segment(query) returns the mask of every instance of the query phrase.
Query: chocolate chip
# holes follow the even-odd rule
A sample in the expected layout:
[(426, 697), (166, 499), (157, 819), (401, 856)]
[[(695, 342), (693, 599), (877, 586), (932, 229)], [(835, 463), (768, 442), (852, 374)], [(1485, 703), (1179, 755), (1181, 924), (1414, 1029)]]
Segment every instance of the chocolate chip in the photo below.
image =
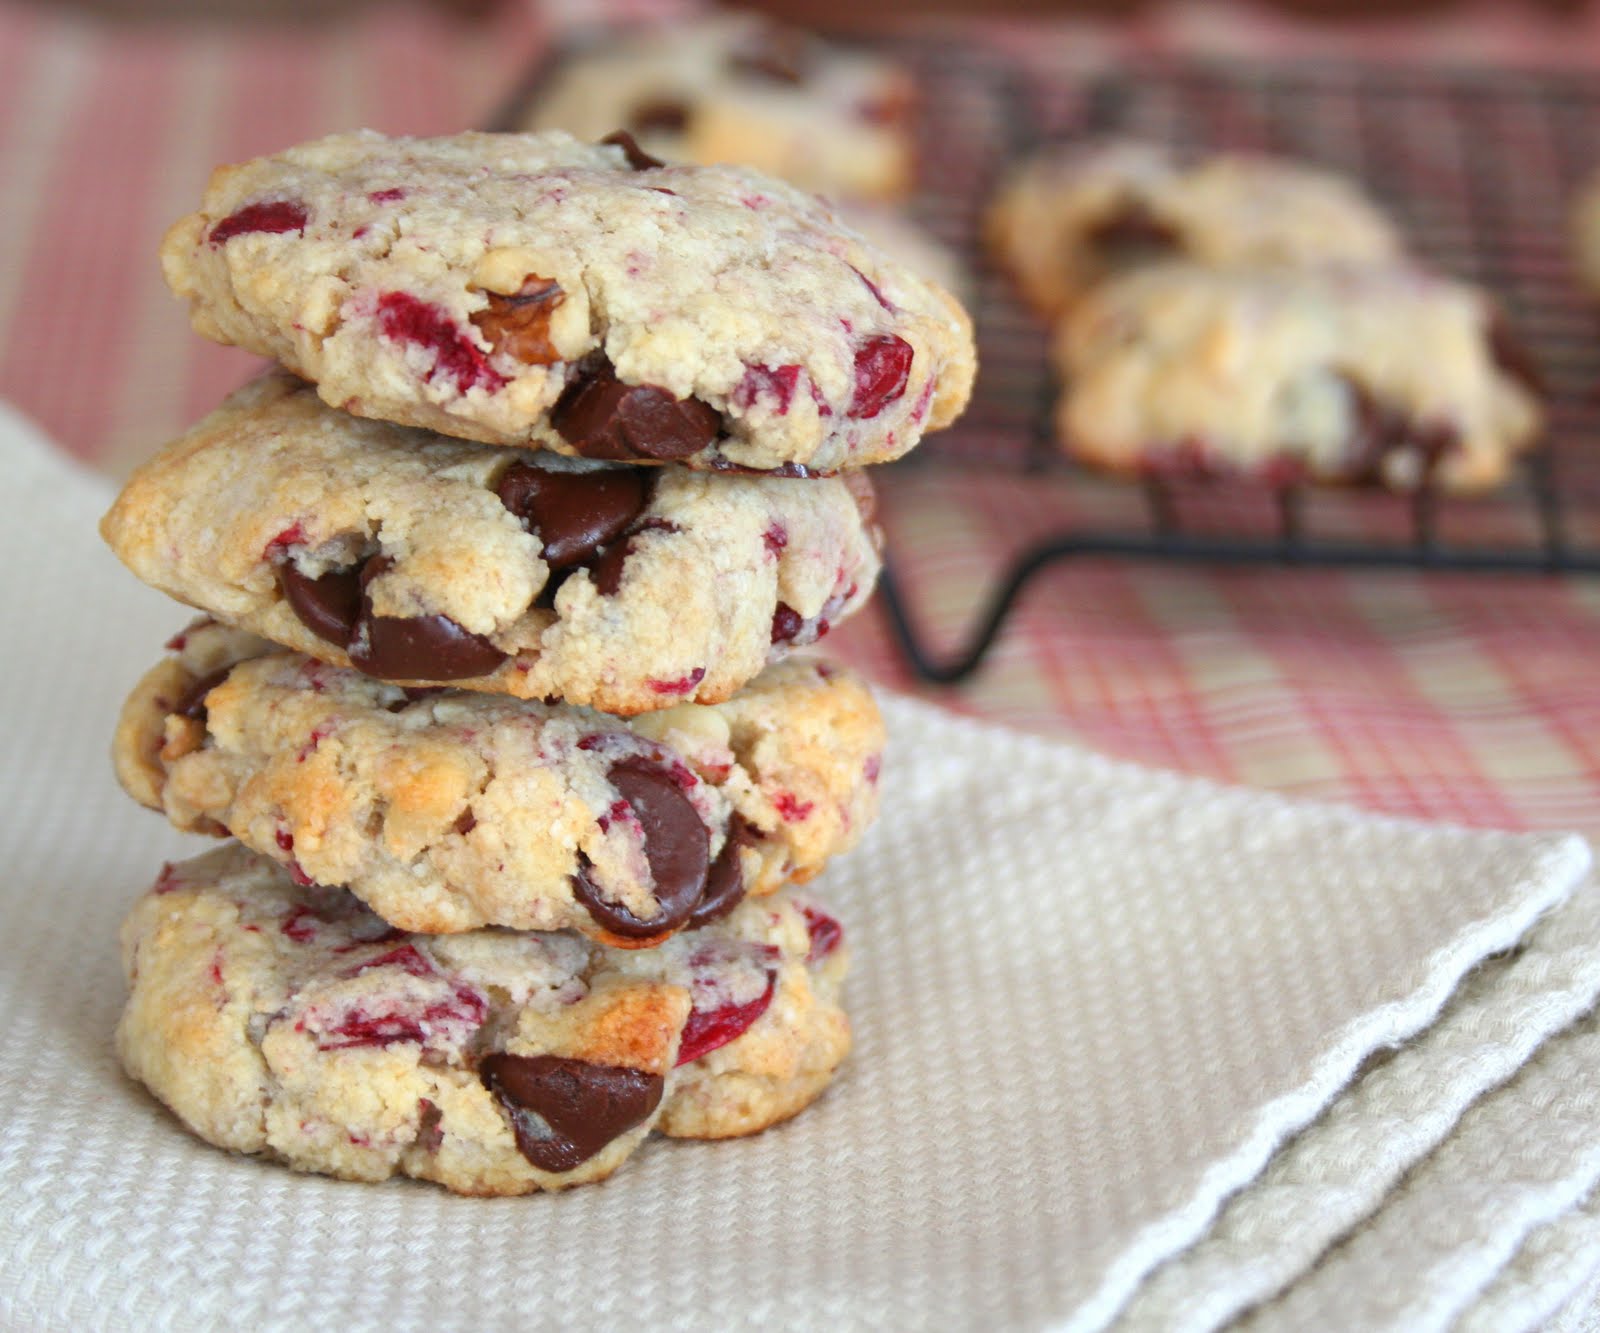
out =
[(711, 866), (699, 901), (685, 923), (685, 930), (697, 929), (729, 914), (745, 896), (745, 887), (740, 849), (754, 841), (758, 834), (741, 816), (735, 815), (730, 824), (728, 835), (720, 852)]
[(527, 365), (551, 365), (563, 359), (548, 337), (551, 314), (565, 299), (564, 290), (554, 281), (530, 273), (516, 294), (488, 293), (488, 307), (473, 314), (469, 320), (482, 333), (493, 349)]
[(766, 26), (752, 36), (751, 40), (729, 57), (730, 69), (789, 85), (800, 85), (806, 77), (810, 44), (807, 34), (795, 29), (775, 26)]
[(203, 724), (207, 719), (206, 696), (229, 676), (232, 669), (231, 665), (208, 674), (190, 685), (169, 712)]
[(341, 647), (350, 642), (361, 607), (361, 567), (330, 571), (314, 579), (302, 573), (292, 563), (286, 562), (277, 566), (277, 577), (280, 589), (290, 608), (305, 627), (322, 639)]
[(635, 171), (654, 169), (664, 167), (665, 163), (643, 151), (634, 139), (633, 135), (623, 130), (618, 130), (600, 140), (601, 144), (621, 147), (629, 165)]
[(664, 1086), (663, 1077), (632, 1068), (603, 1065), (552, 1055), (524, 1056), (499, 1051), (483, 1058), (479, 1077), (508, 1114), (520, 1154), (536, 1168), (550, 1172), (568, 1172), (647, 1119), (660, 1103)]
[(366, 586), (393, 564), (386, 556), (369, 560), (361, 573), (362, 603), (356, 631), (347, 647), (352, 665), (365, 674), (381, 679), (457, 680), (490, 674), (509, 656), (484, 637), (469, 632), (451, 618), (439, 614), (405, 618), (374, 615)]
[(1087, 231), (1084, 239), (1108, 267), (1130, 267), (1172, 254), (1181, 248), (1182, 238), (1178, 230), (1155, 216), (1144, 202), (1129, 198), (1116, 211), (1102, 219)]
[(1358, 484), (1376, 484), (1384, 481), (1384, 462), (1392, 455), (1405, 451), (1416, 453), (1421, 464), (1421, 475), (1424, 480), (1433, 472), (1441, 458), (1459, 445), (1459, 433), (1451, 423), (1415, 422), (1403, 411), (1381, 402), (1363, 386), (1349, 376), (1341, 376), (1351, 396), (1353, 410), (1346, 473), (1349, 480)]
[(690, 114), (689, 108), (684, 102), (670, 99), (658, 99), (645, 102), (634, 107), (629, 117), (629, 130), (639, 134), (662, 133), (681, 133), (687, 128)]
[(613, 596), (618, 593), (631, 543), (627, 540), (614, 542), (590, 567), (590, 576), (598, 592), (604, 596)]
[(626, 938), (644, 938), (675, 930), (687, 920), (699, 902), (707, 880), (709, 857), (709, 834), (694, 807), (669, 774), (655, 764), (640, 758), (626, 758), (612, 765), (606, 776), (630, 807), (642, 831), (646, 859), (650, 867), (659, 911), (649, 919), (640, 918), (626, 907), (605, 897), (594, 881), (586, 859), (573, 879), (574, 894), (600, 926)]
[(1536, 398), (1546, 397), (1548, 387), (1544, 374), (1526, 345), (1516, 334), (1502, 311), (1497, 308), (1492, 311), (1487, 328), (1490, 359), (1508, 376), (1521, 384)]
[(576, 380), (566, 388), (551, 414), (551, 423), (562, 437), (584, 456), (604, 459), (669, 461), (688, 457), (711, 443), (720, 432), (720, 415), (696, 399), (679, 399), (657, 386), (627, 384), (618, 379), (611, 364), (603, 357), (586, 359)]
[(791, 642), (797, 637), (804, 625), (803, 619), (798, 612), (786, 604), (779, 602), (773, 616), (771, 630), (771, 642), (775, 644)]
[(577, 565), (617, 538), (640, 513), (648, 501), (648, 479), (640, 470), (624, 469), (579, 473), (549, 471), (518, 461), (502, 475), (496, 491), (504, 506), (541, 538), (543, 560), (555, 570)]

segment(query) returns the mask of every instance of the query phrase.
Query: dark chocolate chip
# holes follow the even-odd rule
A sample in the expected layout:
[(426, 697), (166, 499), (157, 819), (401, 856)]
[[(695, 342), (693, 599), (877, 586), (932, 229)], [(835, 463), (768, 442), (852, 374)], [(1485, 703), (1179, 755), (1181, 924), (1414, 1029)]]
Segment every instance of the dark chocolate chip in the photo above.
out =
[(721, 421), (718, 412), (695, 399), (679, 399), (657, 386), (626, 384), (617, 378), (609, 362), (600, 357), (587, 359), (580, 367), (578, 378), (566, 388), (551, 414), (551, 423), (562, 437), (584, 456), (603, 459), (672, 461), (688, 457), (711, 443), (720, 432)]
[(1142, 201), (1129, 198), (1114, 212), (1101, 220), (1088, 230), (1084, 238), (1105, 265), (1112, 267), (1129, 267), (1173, 254), (1181, 248), (1182, 236), (1176, 228), (1156, 217)]
[(555, 570), (580, 564), (619, 536), (644, 508), (648, 497), (647, 477), (637, 469), (621, 469), (581, 473), (549, 471), (518, 461), (503, 474), (496, 491), (503, 504), (542, 540), (544, 561)]
[(305, 627), (322, 639), (341, 647), (346, 646), (352, 637), (361, 607), (361, 567), (330, 571), (314, 579), (302, 573), (289, 561), (277, 566), (277, 576), (280, 589), (290, 608)]
[(643, 151), (634, 139), (633, 135), (623, 130), (618, 130), (600, 140), (601, 144), (621, 147), (631, 168), (637, 171), (653, 169), (664, 167), (665, 163)]
[(685, 923), (685, 930), (697, 929), (730, 913), (746, 895), (740, 849), (754, 841), (757, 835), (751, 826), (741, 816), (735, 815), (730, 824), (728, 835), (720, 852), (711, 866), (699, 901)]
[(1548, 386), (1544, 374), (1525, 343), (1517, 336), (1503, 312), (1497, 308), (1492, 311), (1487, 329), (1490, 358), (1506, 375), (1520, 383), (1536, 398), (1546, 397)]
[(615, 596), (619, 591), (625, 563), (631, 544), (629, 540), (625, 539), (613, 543), (590, 567), (590, 576), (598, 592), (604, 596)]
[(357, 628), (347, 647), (352, 665), (365, 674), (381, 679), (457, 680), (490, 674), (509, 656), (484, 637), (469, 632), (451, 618), (439, 614), (408, 618), (375, 616), (366, 585), (392, 565), (388, 557), (370, 559), (361, 573), (362, 603)]
[(663, 133), (681, 133), (687, 128), (690, 114), (689, 107), (682, 101), (671, 99), (658, 99), (645, 102), (634, 107), (629, 117), (629, 130), (638, 134)]
[(807, 34), (795, 29), (773, 25), (765, 26), (729, 58), (730, 69), (789, 85), (799, 85), (805, 80), (811, 44)]
[(205, 676), (188, 687), (175, 705), (169, 710), (171, 714), (179, 715), (193, 721), (204, 723), (207, 719), (206, 696), (229, 676), (232, 668), (231, 664)]
[(552, 1055), (524, 1056), (499, 1051), (483, 1058), (479, 1077), (507, 1112), (520, 1153), (537, 1169), (556, 1173), (569, 1171), (648, 1118), (660, 1103), (664, 1086), (663, 1077), (632, 1068), (603, 1065)]
[(792, 642), (803, 629), (804, 621), (800, 614), (787, 604), (779, 602), (773, 616), (771, 630), (771, 642), (775, 644)]
[(1351, 396), (1354, 409), (1345, 475), (1356, 484), (1378, 484), (1385, 481), (1384, 462), (1391, 455), (1402, 452), (1413, 452), (1418, 456), (1424, 481), (1432, 474), (1442, 457), (1460, 445), (1459, 433), (1452, 424), (1413, 421), (1405, 412), (1383, 403), (1351, 377), (1341, 375)]
[(687, 920), (701, 899), (709, 868), (709, 833), (695, 809), (673, 778), (655, 763), (631, 756), (612, 765), (606, 776), (627, 803), (642, 830), (645, 855), (651, 871), (659, 912), (649, 919), (640, 918), (624, 906), (605, 897), (593, 880), (586, 859), (573, 879), (574, 893), (599, 925), (625, 938), (644, 938), (677, 929)]

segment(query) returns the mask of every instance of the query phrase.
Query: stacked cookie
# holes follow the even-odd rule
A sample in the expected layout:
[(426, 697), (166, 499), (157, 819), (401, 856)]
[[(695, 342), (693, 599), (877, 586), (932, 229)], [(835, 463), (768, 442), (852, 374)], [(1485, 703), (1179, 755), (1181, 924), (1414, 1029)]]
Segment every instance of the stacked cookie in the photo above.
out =
[(132, 693), (114, 747), (125, 788), (181, 828), (235, 838), (221, 850), (164, 870), (124, 927), (131, 997), (117, 1036), (124, 1064), (206, 1140), (308, 1169), (368, 1181), (406, 1173), (467, 1193), (519, 1193), (603, 1178), (652, 1130), (695, 1138), (749, 1134), (798, 1111), (822, 1090), (847, 1050), (841, 927), (823, 904), (794, 887), (858, 840), (875, 815), (883, 728), (867, 689), (848, 671), (792, 654), (864, 604), (879, 570), (879, 539), (862, 465), (898, 456), (963, 407), (974, 371), (970, 324), (952, 298), (862, 242), (819, 201), (745, 169), (662, 166), (627, 139), (591, 146), (560, 133), (403, 140), (351, 133), (216, 173), (201, 208), (171, 229), (162, 258), (199, 331), (271, 356), (284, 366), (245, 388), (134, 475), (101, 530), (138, 577), (204, 612)]
[(1320, 170), (1273, 158), (1223, 155), (1186, 163), (1147, 143), (1116, 142), (1048, 151), (1018, 168), (990, 211), (989, 238), (1032, 305), (1058, 324), (1055, 360), (1066, 385), (1057, 413), (1058, 435), (1075, 458), (1111, 471), (1253, 476), (1275, 484), (1304, 480), (1477, 491), (1503, 482), (1516, 455), (1535, 443), (1542, 425), (1540, 382), (1485, 291), (1428, 271), (1405, 253), (1397, 228), (1350, 183)]

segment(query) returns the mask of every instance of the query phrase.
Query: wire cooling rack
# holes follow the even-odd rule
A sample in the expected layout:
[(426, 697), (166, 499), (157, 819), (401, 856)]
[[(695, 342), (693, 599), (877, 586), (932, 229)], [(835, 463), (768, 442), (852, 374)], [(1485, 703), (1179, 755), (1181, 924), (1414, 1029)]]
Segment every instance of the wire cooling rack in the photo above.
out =
[[(1063, 562), (1099, 557), (1251, 567), (1449, 570), (1482, 574), (1600, 573), (1600, 305), (1580, 289), (1569, 263), (1567, 215), (1575, 189), (1600, 163), (1600, 79), (1540, 72), (1465, 71), (1386, 64), (1224, 63), (1142, 59), (1100, 72), (1049, 42), (1010, 47), (967, 35), (900, 38), (886, 47), (916, 70), (921, 88), (919, 189), (911, 212), (960, 255), (972, 276), (981, 370), (971, 406), (956, 427), (930, 437), (903, 461), (876, 470), (893, 551), (897, 479), (924, 472), (1025, 475), (1062, 496), (1061, 526), (1013, 555), (997, 576), (964, 640), (947, 656), (929, 649), (891, 562), (881, 582), (884, 605), (899, 645), (917, 674), (932, 682), (956, 682), (976, 671), (1032, 578)], [(1425, 490), (1408, 497), (1301, 486), (1272, 490), (1241, 482), (1151, 478), (1127, 483), (1090, 476), (1061, 454), (1051, 416), (1059, 385), (1048, 363), (1048, 332), (982, 250), (981, 217), (1007, 166), (1045, 143), (1123, 133), (1196, 152), (1227, 148), (1279, 153), (1326, 165), (1359, 180), (1399, 220), (1415, 254), (1439, 270), (1482, 283), (1496, 293), (1550, 389), (1547, 438), (1493, 497), (1457, 500)], [(496, 122), (514, 125), (543, 77), (534, 69)]]

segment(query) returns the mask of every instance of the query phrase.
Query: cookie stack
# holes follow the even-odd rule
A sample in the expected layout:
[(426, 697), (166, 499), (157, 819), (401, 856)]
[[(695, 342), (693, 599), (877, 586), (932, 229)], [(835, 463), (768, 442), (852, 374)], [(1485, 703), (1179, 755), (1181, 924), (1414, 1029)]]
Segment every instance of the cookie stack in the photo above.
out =
[(865, 603), (880, 567), (870, 485), (856, 468), (900, 455), (963, 407), (975, 368), (969, 321), (950, 296), (866, 245), (819, 201), (746, 169), (662, 166), (627, 139), (592, 146), (558, 133), (406, 140), (346, 134), (216, 173), (201, 207), (168, 233), (164, 270), (203, 334), (271, 356), (283, 366), (243, 389), (134, 475), (101, 527), (116, 554), (144, 581), (203, 611), (129, 697), (114, 747), (127, 791), (183, 828), (235, 839), (215, 852), (163, 870), (123, 930), (130, 999), (117, 1036), (124, 1064), (207, 1141), (311, 1170), (367, 1181), (404, 1173), (478, 1195), (558, 1188), (607, 1176), (650, 1131), (709, 1138), (751, 1133), (799, 1111), (825, 1087), (850, 1042), (838, 995), (846, 959), (839, 922), (798, 884), (858, 839), (875, 815), (883, 728), (867, 689), (846, 670), (792, 654)]

